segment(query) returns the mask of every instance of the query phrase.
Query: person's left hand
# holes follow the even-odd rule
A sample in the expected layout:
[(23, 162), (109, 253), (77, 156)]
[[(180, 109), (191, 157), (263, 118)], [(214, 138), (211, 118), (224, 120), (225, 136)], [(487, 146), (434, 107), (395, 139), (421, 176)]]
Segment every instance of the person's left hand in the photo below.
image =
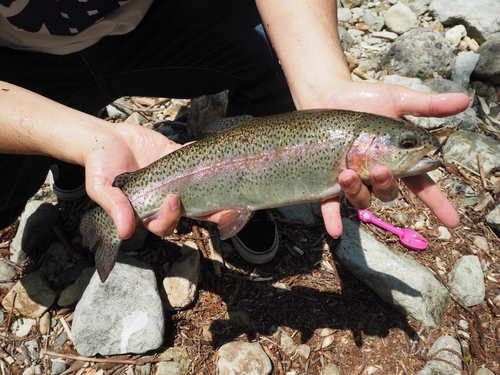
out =
[[(419, 92), (395, 85), (357, 82), (346, 82), (337, 88), (318, 98), (311, 98), (311, 102), (305, 105), (306, 108), (331, 108), (361, 111), (396, 118), (408, 115), (431, 117), (443, 117), (453, 115), (465, 110), (469, 104), (469, 97), (464, 94), (431, 94)], [(357, 173), (351, 170), (343, 171), (339, 177), (339, 182), (346, 197), (357, 209), (367, 208), (372, 200), (371, 193), (383, 201), (390, 201), (398, 197), (398, 185), (388, 167), (381, 165), (372, 169), (370, 176), (372, 186), (371, 190), (362, 183)], [(458, 214), (450, 202), (427, 174), (401, 179), (410, 188), (423, 203), (427, 205), (440, 221), (447, 227), (453, 228), (459, 225), (459, 219)], [(330, 235), (336, 238), (342, 234), (342, 226), (339, 196), (322, 203), (322, 212), (326, 227)]]

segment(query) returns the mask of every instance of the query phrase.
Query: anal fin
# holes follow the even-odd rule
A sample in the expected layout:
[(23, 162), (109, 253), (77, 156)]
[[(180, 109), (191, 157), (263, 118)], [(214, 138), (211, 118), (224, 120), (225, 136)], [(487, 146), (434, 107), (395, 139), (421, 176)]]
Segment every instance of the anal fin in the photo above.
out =
[(221, 215), (219, 221), (218, 227), (220, 234), (220, 239), (223, 240), (232, 237), (238, 233), (248, 222), (251, 218), (255, 212), (245, 209), (236, 209), (234, 210), (228, 211)]

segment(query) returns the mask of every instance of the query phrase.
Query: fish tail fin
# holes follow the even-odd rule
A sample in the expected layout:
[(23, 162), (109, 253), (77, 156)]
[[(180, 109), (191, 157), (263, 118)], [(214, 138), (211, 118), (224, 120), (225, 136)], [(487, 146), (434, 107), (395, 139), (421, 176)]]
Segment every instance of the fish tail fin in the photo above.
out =
[(101, 282), (105, 282), (113, 268), (117, 259), (118, 253), (122, 240), (119, 238), (116, 227), (112, 219), (100, 206), (85, 213), (80, 223), (80, 232), (83, 238), (83, 245), (89, 247), (91, 251), (95, 253), (95, 263)]

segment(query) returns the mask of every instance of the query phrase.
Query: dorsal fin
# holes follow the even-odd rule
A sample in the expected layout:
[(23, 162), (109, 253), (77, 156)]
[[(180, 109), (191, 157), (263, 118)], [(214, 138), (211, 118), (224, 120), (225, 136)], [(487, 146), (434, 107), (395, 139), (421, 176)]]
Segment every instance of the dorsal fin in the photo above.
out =
[(125, 172), (116, 176), (112, 184), (113, 187), (117, 187), (121, 188), (123, 186), (130, 180), (134, 173), (132, 172)]

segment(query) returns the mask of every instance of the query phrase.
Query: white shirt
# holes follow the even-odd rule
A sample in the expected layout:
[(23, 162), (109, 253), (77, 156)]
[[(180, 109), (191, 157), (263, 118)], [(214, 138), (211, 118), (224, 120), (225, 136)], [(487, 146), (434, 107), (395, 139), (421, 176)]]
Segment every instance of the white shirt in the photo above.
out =
[[(12, 0), (0, 0), (0, 46), (21, 50), (41, 52), (59, 55), (67, 54), (81, 50), (96, 43), (104, 36), (125, 34), (133, 30), (140, 22), (148, 10), (153, 0)], [(11, 4), (7, 6), (1, 5), (7, 3)]]

